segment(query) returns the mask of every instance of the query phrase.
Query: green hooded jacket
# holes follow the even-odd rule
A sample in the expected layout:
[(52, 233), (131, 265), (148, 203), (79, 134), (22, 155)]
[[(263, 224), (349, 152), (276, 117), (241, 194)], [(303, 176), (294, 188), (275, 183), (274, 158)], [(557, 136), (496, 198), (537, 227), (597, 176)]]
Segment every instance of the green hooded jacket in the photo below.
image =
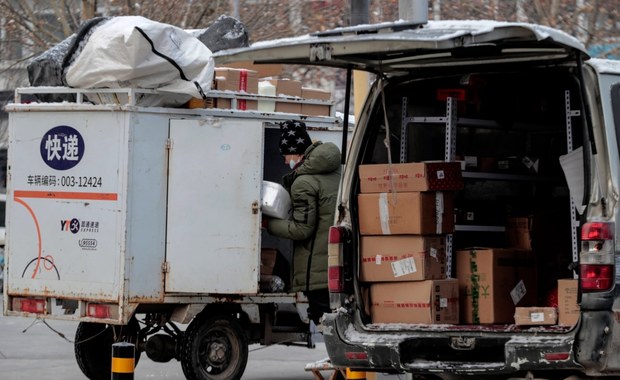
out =
[(326, 289), (328, 284), (327, 269), (327, 251), (329, 227), (333, 225), (337, 202), (337, 195), (340, 178), (340, 150), (334, 143), (323, 143), (319, 141), (307, 148), (302, 162), (294, 171), (283, 177), (283, 186), (290, 192), (293, 210), (291, 219), (287, 220), (273, 219), (269, 221), (268, 230), (272, 235), (293, 240), (294, 244), (292, 291), (302, 291), (322, 289)]

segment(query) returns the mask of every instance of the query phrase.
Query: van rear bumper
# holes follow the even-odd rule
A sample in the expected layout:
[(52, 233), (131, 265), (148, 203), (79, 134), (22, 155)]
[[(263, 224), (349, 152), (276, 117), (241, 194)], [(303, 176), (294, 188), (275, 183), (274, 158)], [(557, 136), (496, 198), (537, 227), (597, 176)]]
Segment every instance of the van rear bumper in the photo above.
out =
[(349, 368), (353, 370), (398, 373), (410, 372), (424, 374), (429, 374), (441, 372), (462, 375), (503, 374), (516, 373), (521, 371), (576, 370), (583, 371), (583, 367), (576, 362), (573, 350), (574, 340), (574, 332), (544, 332), (538, 331), (513, 333), (510, 328), (494, 329), (486, 327), (464, 329), (461, 325), (370, 325), (363, 329), (355, 326), (352, 317), (341, 309), (338, 313), (327, 314), (323, 323), (323, 334), (331, 363), (337, 368)]

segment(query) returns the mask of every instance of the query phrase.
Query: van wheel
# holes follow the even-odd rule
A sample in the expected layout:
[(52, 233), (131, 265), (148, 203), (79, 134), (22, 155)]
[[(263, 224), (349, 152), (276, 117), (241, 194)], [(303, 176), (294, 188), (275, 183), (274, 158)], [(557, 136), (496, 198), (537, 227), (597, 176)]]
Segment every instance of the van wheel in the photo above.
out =
[(180, 355), (183, 372), (188, 380), (237, 380), (241, 378), (247, 365), (248, 355), (248, 339), (239, 322), (233, 316), (219, 315), (210, 318), (205, 315), (198, 315), (190, 324), (184, 334)]
[[(139, 341), (139, 322), (133, 317), (126, 326), (120, 326), (98, 323), (82, 322), (78, 325), (75, 336), (74, 351), (77, 363), (84, 375), (91, 380), (109, 380), (111, 376), (112, 348), (113, 344), (119, 342), (127, 342), (138, 345)], [(135, 355), (135, 365), (137, 365), (140, 357), (140, 352), (136, 346)]]

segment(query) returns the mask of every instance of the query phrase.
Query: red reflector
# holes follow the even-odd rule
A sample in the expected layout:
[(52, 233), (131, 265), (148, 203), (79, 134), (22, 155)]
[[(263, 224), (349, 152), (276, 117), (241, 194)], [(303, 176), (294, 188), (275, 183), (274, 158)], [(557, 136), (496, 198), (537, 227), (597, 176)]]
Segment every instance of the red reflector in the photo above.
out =
[(329, 266), (328, 269), (328, 286), (329, 292), (334, 293), (338, 293), (343, 292), (342, 267), (336, 266)]
[(110, 318), (110, 307), (109, 305), (97, 304), (88, 304), (87, 311), (87, 315), (91, 317), (98, 318)]
[(581, 234), (582, 240), (613, 240), (613, 226), (611, 223), (593, 222), (591, 223), (585, 223), (582, 227)]
[(328, 243), (333, 244), (337, 244), (341, 243), (341, 235), (342, 237), (341, 228), (342, 227), (332, 226), (329, 228), (329, 232)]
[(582, 264), (580, 267), (580, 275), (582, 290), (585, 291), (602, 291), (610, 289), (613, 284), (613, 265), (598, 265)]
[(568, 352), (559, 352), (557, 353), (545, 353), (544, 356), (545, 359), (551, 361), (561, 361), (569, 359), (570, 355)]
[(368, 358), (367, 353), (363, 352), (345, 352), (345, 357), (350, 360), (367, 360)]
[(45, 313), (45, 305), (46, 301), (43, 299), (37, 299), (16, 298), (14, 301), (14, 309), (19, 311), (33, 313), (41, 314)]

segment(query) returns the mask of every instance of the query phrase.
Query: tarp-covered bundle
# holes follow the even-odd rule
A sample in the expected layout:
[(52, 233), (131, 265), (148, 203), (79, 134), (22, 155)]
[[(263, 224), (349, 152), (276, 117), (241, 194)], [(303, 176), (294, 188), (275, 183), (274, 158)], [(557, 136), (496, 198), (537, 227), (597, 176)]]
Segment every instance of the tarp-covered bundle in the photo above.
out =
[[(75, 35), (68, 38), (60, 44), (32, 60), (28, 66), (30, 82), (35, 86), (67, 86), (79, 88), (121, 88), (125, 87), (157, 89), (161, 94), (143, 94), (135, 103), (144, 106), (177, 106), (183, 104), (193, 97), (204, 98), (212, 83), (214, 74), (214, 65), (211, 49), (193, 33), (174, 26), (153, 21), (140, 16), (121, 16), (110, 18), (99, 18), (87, 21)], [(209, 36), (217, 51), (222, 43), (228, 48), (230, 44), (247, 46), (247, 34), (243, 25), (235, 19), (223, 16), (214, 23), (212, 31), (203, 33)], [(69, 99), (47, 95), (42, 101), (61, 101)], [(99, 100), (88, 98), (95, 103)]]

